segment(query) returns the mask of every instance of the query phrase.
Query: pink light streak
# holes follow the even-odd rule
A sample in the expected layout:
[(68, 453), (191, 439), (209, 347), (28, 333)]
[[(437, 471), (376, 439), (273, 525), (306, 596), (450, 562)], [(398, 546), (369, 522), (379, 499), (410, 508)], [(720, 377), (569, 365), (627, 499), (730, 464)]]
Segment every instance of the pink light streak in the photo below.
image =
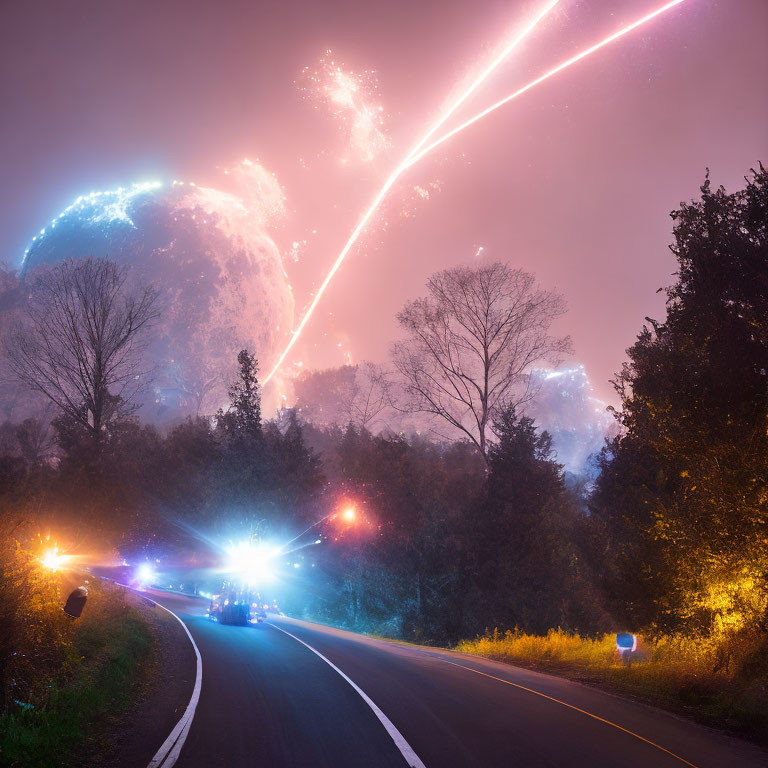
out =
[(287, 345), (269, 375), (264, 379), (267, 384), (279, 369), (306, 326), (316, 307), (342, 263), (391, 188), (404, 172), (433, 150), (457, 134), (524, 93), (662, 14), (681, 4), (685, 0), (673, 0), (621, 29), (575, 56), (568, 59), (503, 99), (497, 102), (426, 146), (427, 142), (446, 121), (517, 46), (534, 30), (536, 26), (557, 4), (558, 0), (550, 0), (499, 55), (440, 117), (389, 176), (353, 231), (320, 287)]
[(414, 164), (437, 147), (455, 135), (524, 93), (588, 56), (683, 2), (685, 0), (674, 0), (625, 27), (619, 30), (603, 40), (560, 64), (503, 99), (494, 104), (445, 134), (440, 138), (410, 157), (410, 165)]
[(434, 134), (450, 117), (475, 91), (510, 53), (531, 33), (539, 22), (558, 4), (559, 0), (549, 0), (527, 25), (522, 29), (493, 61), (473, 82), (464, 92), (438, 119), (389, 176), (352, 232), (348, 240), (329, 271), (277, 362), (264, 381), (266, 385), (279, 369), (300, 336), (330, 283), (349, 252), (361, 235), (370, 219), (377, 210), (391, 188), (402, 174), (411, 166), (410, 157), (418, 152)]

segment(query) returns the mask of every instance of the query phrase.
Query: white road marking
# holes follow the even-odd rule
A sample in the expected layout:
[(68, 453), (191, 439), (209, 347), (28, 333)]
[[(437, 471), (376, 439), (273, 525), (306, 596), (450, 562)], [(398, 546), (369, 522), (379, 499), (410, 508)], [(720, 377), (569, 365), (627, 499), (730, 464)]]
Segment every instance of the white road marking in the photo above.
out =
[(274, 624), (269, 625), (284, 633), (303, 645), (319, 657), (340, 675), (343, 679), (347, 681), (368, 705), (382, 724), (411, 768), (427, 768), (395, 726), (363, 690), (340, 669), (326, 657), (306, 642)]
[(171, 768), (176, 762), (187, 737), (200, 696), (202, 680), (202, 662), (199, 650), (186, 625), (180, 617), (161, 604), (142, 594), (142, 596), (169, 613), (177, 619), (184, 629), (194, 649), (197, 661), (196, 666), (196, 678), (192, 696), (184, 713), (181, 718), (150, 762), (147, 768)]

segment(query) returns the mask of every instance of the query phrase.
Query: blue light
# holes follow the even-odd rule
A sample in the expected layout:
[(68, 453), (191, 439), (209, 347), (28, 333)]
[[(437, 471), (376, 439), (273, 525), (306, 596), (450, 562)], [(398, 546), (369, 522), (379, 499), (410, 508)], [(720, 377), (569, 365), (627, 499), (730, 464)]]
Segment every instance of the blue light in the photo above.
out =
[[(86, 214), (85, 220), (100, 225), (111, 224), (115, 222), (122, 222), (135, 229), (135, 225), (128, 213), (128, 209), (134, 198), (149, 191), (163, 188), (163, 183), (159, 181), (135, 183), (128, 188), (122, 187), (112, 190), (96, 191), (80, 196), (51, 221), (49, 227), (54, 228), (57, 221), (74, 212)], [(33, 244), (46, 235), (48, 229), (44, 227), (32, 239)], [(30, 245), (24, 252), (21, 265), (23, 269), (32, 246)]]

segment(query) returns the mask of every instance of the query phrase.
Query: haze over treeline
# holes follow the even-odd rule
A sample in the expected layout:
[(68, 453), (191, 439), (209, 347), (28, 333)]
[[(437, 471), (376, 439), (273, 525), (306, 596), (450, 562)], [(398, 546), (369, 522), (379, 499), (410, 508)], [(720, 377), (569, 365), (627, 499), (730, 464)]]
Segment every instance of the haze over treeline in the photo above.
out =
[[(0, 32), (0, 69), (11, 74), (4, 82), (3, 185), (0, 258), (16, 265), (33, 237), (78, 196), (140, 181), (178, 179), (221, 190), (222, 173), (243, 158), (260, 159), (286, 193), (289, 218), (274, 235), (299, 307), (310, 299), (374, 191), (464, 81), (483, 68), (500, 42), (514, 35), (537, 2), (390, 0), (383, 14), (366, 3), (258, 3), (236, 0), (224, 15), (217, 4), (179, 0), (142, 4), (140, 19), (134, 2), (54, 4), (30, 0), (12, 5)], [(288, 362), (318, 368), (342, 365), (349, 350), (358, 359), (382, 360), (396, 332), (395, 314), (437, 270), (469, 261), (481, 245), (485, 253), (536, 274), (542, 284), (567, 292), (567, 329), (601, 399), (613, 401), (609, 380), (644, 315), (660, 316), (664, 300), (654, 292), (675, 266), (667, 250), (667, 211), (688, 196), (707, 164), (716, 180), (735, 190), (748, 166), (764, 155), (768, 106), (764, 85), (768, 56), (762, 33), (768, 23), (768, 7), (763, 0), (727, 2), (686, 2), (481, 121), (419, 164), (385, 211), (386, 235), (377, 226), (360, 251), (334, 279), (334, 286)], [(596, 3), (562, 1), (470, 105), (467, 117), (661, 4), (644, 0), (606, 0)], [(348, 74), (373, 73), (379, 85), (369, 104), (382, 107), (388, 150), (371, 163), (349, 154), (350, 124), (300, 91), (304, 67), (314, 68), (330, 45), (335, 63)], [(296, 262), (290, 254), (294, 241), (303, 245)], [(62, 36), (75, 13), (79, 25)], [(252, 345), (268, 367), (263, 345)]]
[[(45, 395), (51, 408), (18, 423), (3, 423), (0, 465), (4, 563), (42, 528), (91, 549), (116, 547), (121, 556), (162, 556), (200, 565), (212, 552), (188, 531), (228, 537), (234, 529), (285, 541), (346, 503), (356, 504), (362, 524), (342, 531), (321, 526), (322, 542), (299, 553), (312, 574), (292, 582), (288, 608), (297, 613), (346, 627), (427, 642), (450, 642), (495, 628), (543, 633), (554, 627), (591, 634), (625, 628), (655, 636), (670, 634), (697, 638), (715, 652), (723, 669), (752, 678), (765, 677), (767, 601), (768, 387), (768, 172), (761, 167), (733, 194), (704, 183), (699, 198), (672, 213), (677, 273), (667, 291), (666, 317), (645, 320), (614, 383), (622, 403), (616, 414), (618, 430), (597, 459), (599, 473), (582, 482), (565, 476), (548, 435), (525, 410), (537, 390), (528, 373), (545, 360), (555, 361), (569, 350), (569, 341), (552, 333), (549, 324), (565, 310), (560, 297), (538, 286), (532, 275), (501, 264), (449, 270), (433, 276), (421, 297), (398, 315), (404, 334), (393, 350), (394, 370), (363, 369), (327, 409), (347, 408), (346, 424), (307, 409), (283, 409), (274, 420), (262, 417), (257, 350), (242, 350), (226, 407), (212, 418), (188, 418), (163, 432), (135, 414), (137, 362), (160, 311), (154, 293), (119, 266), (97, 258), (66, 262), (39, 273), (14, 323), (3, 328), (7, 370), (27, 386), (15, 396)], [(370, 427), (386, 408), (410, 415), (428, 413), (450, 439), (439, 440)], [(13, 604), (15, 582), (2, 580), (0, 603)], [(2, 302), (9, 302), (20, 287), (6, 274)], [(11, 635), (4, 642), (4, 686), (9, 682)]]

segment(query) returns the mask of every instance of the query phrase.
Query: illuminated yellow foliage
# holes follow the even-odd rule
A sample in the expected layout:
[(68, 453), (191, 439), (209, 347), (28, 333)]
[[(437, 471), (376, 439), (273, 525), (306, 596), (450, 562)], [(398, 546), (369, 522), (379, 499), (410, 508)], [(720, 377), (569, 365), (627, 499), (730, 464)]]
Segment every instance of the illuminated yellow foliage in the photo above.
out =
[(611, 665), (620, 661), (616, 648), (615, 637), (607, 635), (594, 639), (570, 633), (558, 628), (549, 630), (546, 636), (533, 635), (517, 631), (508, 631), (501, 635), (496, 629), (493, 634), (473, 641), (462, 641), (457, 647), (458, 651), (509, 661), (517, 659), (570, 662), (591, 666), (602, 666)]
[(740, 630), (751, 623), (754, 617), (762, 615), (766, 607), (766, 598), (765, 591), (761, 589), (752, 574), (745, 569), (741, 573), (729, 577), (727, 576), (710, 581), (697, 599), (697, 606), (712, 613), (712, 633), (716, 635)]
[(5, 667), (2, 683), (10, 699), (26, 702), (44, 702), (51, 681), (63, 672), (73, 660), (71, 656), (73, 624), (63, 613), (60, 600), (61, 576), (45, 567), (37, 556), (11, 537), (5, 537), (0, 542), (0, 644), (9, 651), (10, 662)]

